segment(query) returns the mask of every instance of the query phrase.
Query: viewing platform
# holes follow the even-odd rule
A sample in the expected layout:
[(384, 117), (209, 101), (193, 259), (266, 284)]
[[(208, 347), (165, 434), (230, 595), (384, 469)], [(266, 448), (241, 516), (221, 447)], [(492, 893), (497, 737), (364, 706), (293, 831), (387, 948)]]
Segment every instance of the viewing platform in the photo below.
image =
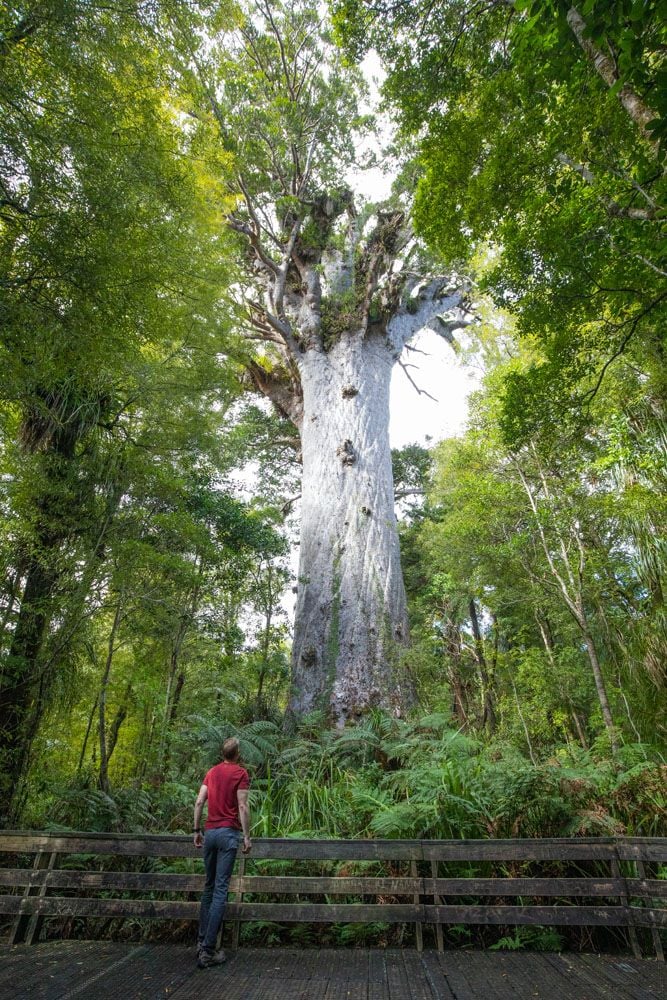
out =
[(245, 948), (230, 953), (226, 965), (198, 971), (193, 950), (177, 944), (143, 945), (69, 940), (17, 946), (0, 958), (0, 1000), (155, 1000), (159, 998), (225, 1000), (536, 1000), (647, 1000), (667, 997), (667, 976), (664, 963), (618, 956), (565, 953), (462, 951), (435, 951), (359, 949), (311, 950)]
[[(663, 936), (667, 921), (667, 880), (661, 877), (667, 854), (667, 839), (631, 837), (446, 841), (257, 839), (250, 857), (239, 853), (226, 914), (227, 963), (199, 971), (194, 946), (203, 880), (200, 855), (189, 836), (4, 831), (0, 833), (0, 909), (9, 932), (0, 952), (0, 1000), (67, 1000), (71, 998), (146, 1000), (169, 997), (251, 1000), (619, 1000), (667, 999)], [(387, 940), (404, 947), (327, 947), (295, 947), (287, 926), (354, 925), (405, 929)], [(488, 928), (486, 940), (499, 940), (524, 928), (538, 934), (559, 927), (563, 951), (530, 951), (528, 940), (518, 950), (481, 950), (479, 935), (461, 943), (461, 928)], [(285, 946), (255, 947), (242, 926), (249, 923), (282, 933)], [(74, 939), (148, 937), (161, 943)], [(382, 943), (373, 933), (364, 940)]]

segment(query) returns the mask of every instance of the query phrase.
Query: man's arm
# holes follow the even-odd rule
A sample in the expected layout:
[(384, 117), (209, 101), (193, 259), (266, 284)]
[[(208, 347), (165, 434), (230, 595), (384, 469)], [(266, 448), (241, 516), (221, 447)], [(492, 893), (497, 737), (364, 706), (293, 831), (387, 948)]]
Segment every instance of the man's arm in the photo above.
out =
[(237, 789), (237, 798), (239, 815), (244, 837), (243, 853), (248, 853), (252, 846), (250, 836), (250, 814), (248, 802), (248, 789)]
[(196, 799), (194, 807), (194, 846), (200, 848), (203, 844), (203, 837), (200, 826), (203, 807), (207, 800), (208, 796), (208, 790), (206, 785), (202, 784)]

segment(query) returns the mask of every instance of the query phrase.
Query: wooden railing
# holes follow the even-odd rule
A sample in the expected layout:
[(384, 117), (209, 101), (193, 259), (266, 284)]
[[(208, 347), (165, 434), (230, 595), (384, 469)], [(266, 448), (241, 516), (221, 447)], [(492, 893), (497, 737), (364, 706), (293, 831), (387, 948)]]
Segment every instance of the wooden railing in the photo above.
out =
[[(618, 838), (428, 841), (373, 840), (353, 841), (272, 839), (254, 840), (251, 859), (239, 854), (225, 920), (234, 922), (234, 945), (238, 945), (240, 921), (365, 923), (369, 922), (414, 923), (417, 948), (422, 949), (423, 925), (434, 925), (438, 950), (444, 950), (444, 927), (455, 924), (617, 927), (627, 929), (634, 956), (641, 957), (639, 930), (647, 928), (657, 957), (664, 959), (659, 930), (667, 927), (667, 879), (650, 877), (652, 867), (667, 863), (667, 838)], [(126, 870), (144, 859), (192, 859), (201, 856), (188, 837), (175, 836), (68, 833), (0, 832), (0, 856), (13, 866), (0, 867), (0, 914), (15, 916), (9, 941), (36, 941), (43, 917), (126, 917), (180, 920), (197, 918), (203, 874)], [(248, 868), (269, 861), (340, 863), (375, 862), (389, 874), (252, 874)], [(441, 874), (443, 869), (463, 865), (479, 869), (502, 865), (518, 876)], [(534, 869), (552, 869), (560, 863), (568, 868), (568, 877), (532, 873)], [(329, 902), (330, 897), (355, 897), (361, 901)], [(247, 895), (269, 897), (272, 901), (247, 900)], [(118, 895), (139, 892), (145, 895), (138, 898)], [(304, 896), (319, 898), (316, 902), (302, 900)], [(99, 870), (90, 869), (91, 856)], [(514, 898), (513, 904), (496, 900)]]

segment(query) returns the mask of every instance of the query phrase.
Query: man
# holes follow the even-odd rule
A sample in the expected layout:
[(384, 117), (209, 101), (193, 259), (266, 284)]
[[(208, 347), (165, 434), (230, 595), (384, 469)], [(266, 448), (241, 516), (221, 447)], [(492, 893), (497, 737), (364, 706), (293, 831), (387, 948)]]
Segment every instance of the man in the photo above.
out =
[[(194, 846), (200, 849), (203, 844), (206, 880), (201, 902), (198, 942), (198, 966), (203, 969), (226, 961), (222, 949), (216, 952), (217, 937), (223, 920), (230, 879), (239, 844), (241, 830), (243, 834), (243, 853), (248, 853), (251, 849), (248, 791), (250, 783), (247, 771), (239, 765), (239, 740), (233, 737), (225, 740), (222, 749), (222, 761), (207, 772), (196, 799), (194, 810)], [(203, 807), (208, 801), (208, 810), (204, 839), (200, 825)]]

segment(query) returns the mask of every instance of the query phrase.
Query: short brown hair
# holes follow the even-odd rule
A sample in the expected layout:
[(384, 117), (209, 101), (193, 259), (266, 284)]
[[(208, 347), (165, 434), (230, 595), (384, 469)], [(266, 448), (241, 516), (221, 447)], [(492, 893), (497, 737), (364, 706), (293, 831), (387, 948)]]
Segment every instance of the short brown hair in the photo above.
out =
[(233, 761), (239, 756), (239, 740), (235, 737), (230, 737), (223, 742), (222, 749), (222, 753), (223, 759)]

